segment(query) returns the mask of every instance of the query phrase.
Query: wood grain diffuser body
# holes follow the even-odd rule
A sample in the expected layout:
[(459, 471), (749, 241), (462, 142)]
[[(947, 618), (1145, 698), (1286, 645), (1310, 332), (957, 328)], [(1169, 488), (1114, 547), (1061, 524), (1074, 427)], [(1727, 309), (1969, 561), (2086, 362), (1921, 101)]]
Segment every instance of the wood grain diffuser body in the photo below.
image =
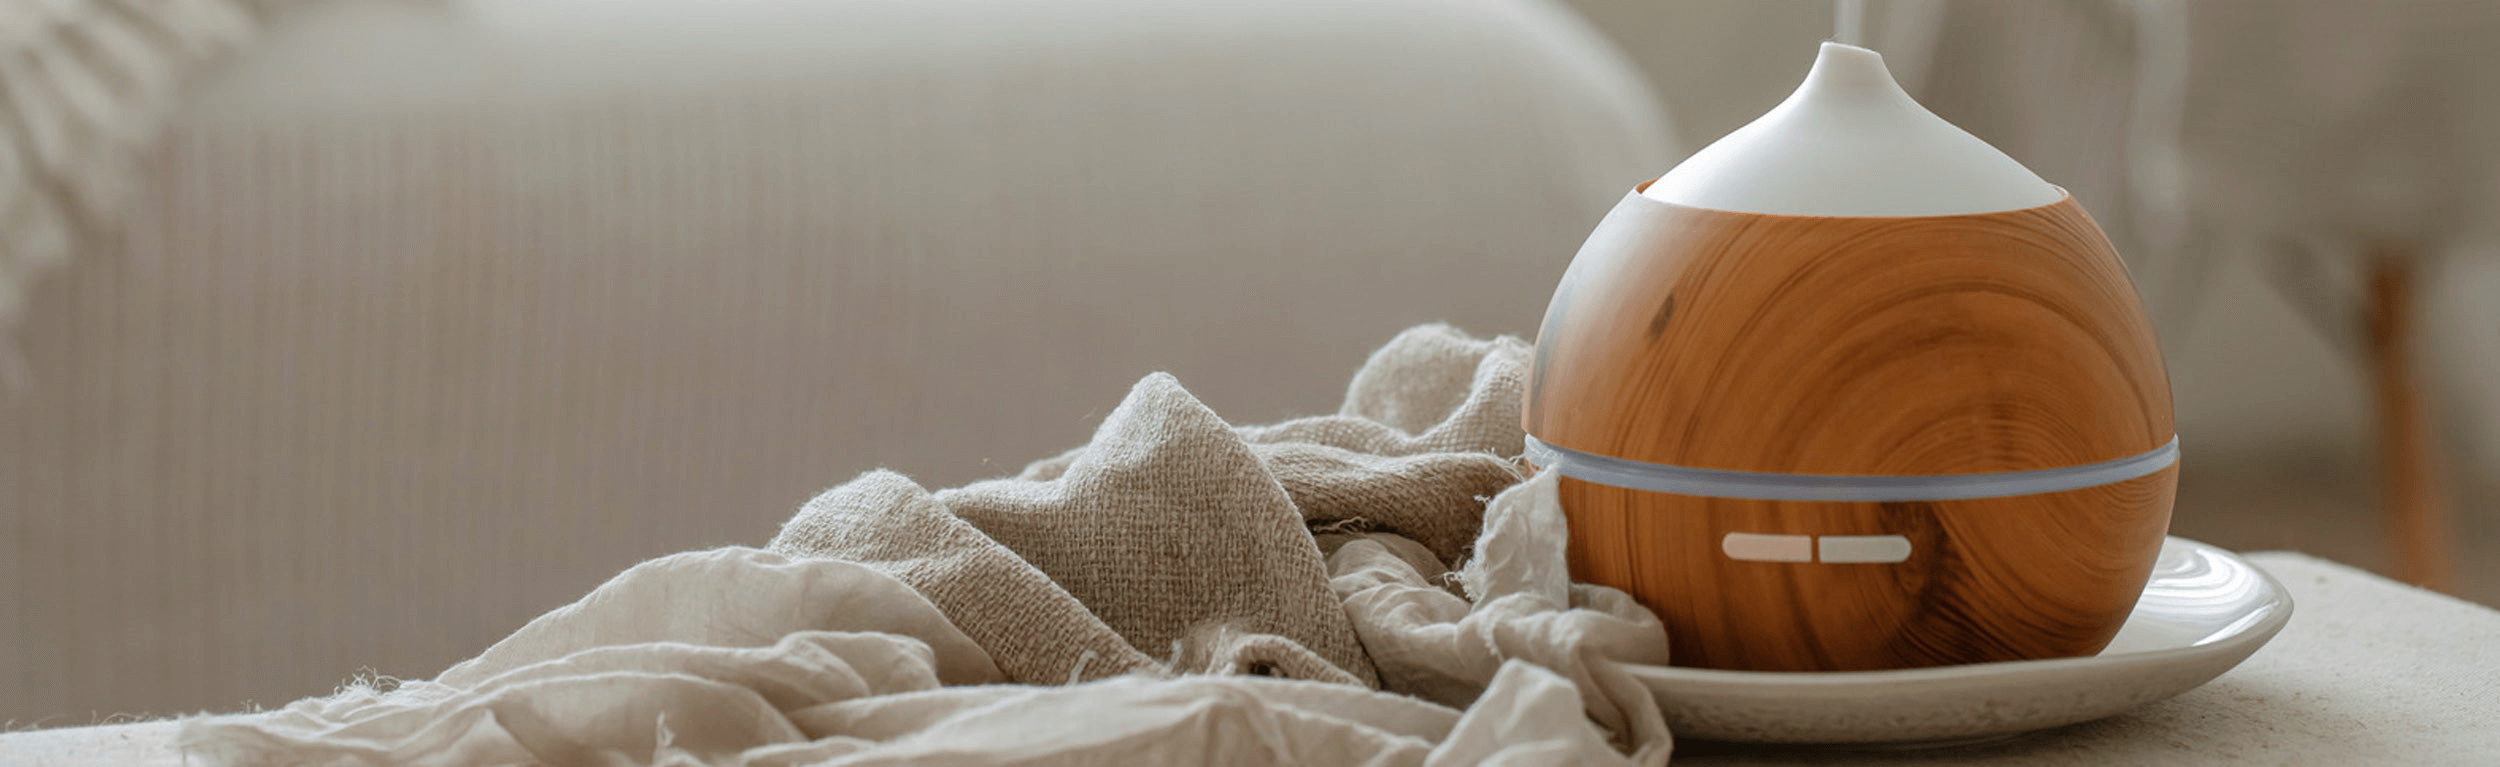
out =
[(2177, 457), (2167, 379), (2156, 340), (2123, 265), (2093, 220), (2063, 191), (1914, 103), (1868, 49), (1827, 43), (1803, 86), (1779, 107), (1629, 195), (1602, 222), (1571, 263), (1543, 321), (1524, 414), (1532, 462), (1560, 470), (1575, 578), (1628, 590), (1666, 621), (1677, 665), (1769, 671), (1865, 670), (2095, 654), (2115, 634), (2142, 590), (2169, 523)]

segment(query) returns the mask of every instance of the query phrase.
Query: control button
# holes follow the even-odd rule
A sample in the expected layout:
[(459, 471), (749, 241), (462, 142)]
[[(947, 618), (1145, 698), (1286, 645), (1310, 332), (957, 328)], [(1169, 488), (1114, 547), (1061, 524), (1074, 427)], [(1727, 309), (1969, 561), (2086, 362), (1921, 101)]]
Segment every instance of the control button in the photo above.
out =
[(1722, 551), (1732, 559), (1748, 561), (1785, 562), (1811, 562), (1813, 553), (1812, 538), (1804, 535), (1779, 535), (1744, 533), (1728, 533), (1722, 540)]
[(1874, 535), (1870, 536), (1821, 536), (1818, 541), (1819, 549), (1819, 561), (1826, 563), (1893, 563), (1905, 561), (1912, 551), (1912, 543), (1901, 535)]

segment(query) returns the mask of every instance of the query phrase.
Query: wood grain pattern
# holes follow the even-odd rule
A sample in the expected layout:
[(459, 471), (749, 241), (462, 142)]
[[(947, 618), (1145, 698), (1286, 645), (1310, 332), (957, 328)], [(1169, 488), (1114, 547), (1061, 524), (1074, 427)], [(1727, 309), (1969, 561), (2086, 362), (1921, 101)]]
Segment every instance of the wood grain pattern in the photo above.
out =
[[(2168, 384), (2158, 345), (2123, 266), (2089, 216), (2070, 199), (2041, 208), (1966, 216), (1889, 219), (1773, 216), (1684, 208), (1635, 195), (1614, 209), (1582, 249), (1557, 291), (1541, 330), (1522, 420), (1529, 432), (1550, 444), (1616, 458), (1686, 467), (1803, 474), (1905, 476), (2040, 470), (2120, 459), (2158, 448), (2174, 437)], [(2176, 468), (2101, 487), (2018, 497), (1910, 503), (1789, 502), (1696, 497), (1562, 481), (1574, 578), (1626, 589), (1667, 623), (1677, 665), (1754, 670), (1862, 670), (2081, 655), (2099, 651), (2124, 621), (2148, 575), (2168, 525), (2177, 477)], [(1735, 561), (1719, 549), (1729, 532), (1801, 535), (1902, 535), (1913, 543), (1909, 560), (1891, 565)]]
[(2157, 342), (2123, 266), (2088, 215), (2070, 199), (2040, 208), (1970, 216), (1878, 218), (1768, 216), (1679, 207), (1634, 194), (1610, 213), (1570, 266), (1540, 332), (1525, 426), (1547, 444), (1624, 459), (1697, 468), (1838, 475), (1924, 475), (2036, 470), (2115, 460), (2155, 449), (2174, 437), (2169, 389)]
[[(2168, 525), (2178, 471), (2175, 466), (2137, 480), (2072, 491), (2005, 498), (1905, 503), (1792, 502), (1693, 497), (1618, 488), (1565, 478), (1559, 488), (1571, 529), (1568, 550), (1574, 579), (1626, 589), (1665, 621), (1674, 665), (1769, 671), (1867, 670), (2086, 655), (2099, 651), (2117, 631), (2143, 588)], [(1736, 561), (1719, 551), (1727, 532), (1810, 535), (1902, 535), (1912, 543), (1912, 558), (1899, 564), (1842, 564)]]

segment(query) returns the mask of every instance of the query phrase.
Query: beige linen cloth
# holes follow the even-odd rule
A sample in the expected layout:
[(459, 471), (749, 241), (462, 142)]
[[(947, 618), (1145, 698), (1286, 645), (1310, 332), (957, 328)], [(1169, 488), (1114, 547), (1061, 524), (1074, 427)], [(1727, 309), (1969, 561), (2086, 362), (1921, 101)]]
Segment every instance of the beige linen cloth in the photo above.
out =
[(765, 550), (730, 548), (674, 555), (642, 564), (430, 681), (358, 686), (263, 714), (190, 721), (181, 738), (189, 752), (233, 764), (446, 764), (769, 765), (892, 763), (1553, 764), (1665, 763), (1672, 743), (1653, 699), (1620, 666), (1666, 662), (1666, 638), (1657, 619), (1620, 591), (1568, 582), (1564, 524), (1550, 473), (1521, 481), (1518, 403), (1530, 347), (1513, 337), (1479, 340), (1434, 324), (1407, 330), (1375, 353), (1355, 376), (1340, 414), (1256, 427), (1231, 427), (1165, 374), (1142, 379), (1084, 447), (1030, 466), (1018, 476), (932, 492), (893, 472), (870, 472), (807, 503)]

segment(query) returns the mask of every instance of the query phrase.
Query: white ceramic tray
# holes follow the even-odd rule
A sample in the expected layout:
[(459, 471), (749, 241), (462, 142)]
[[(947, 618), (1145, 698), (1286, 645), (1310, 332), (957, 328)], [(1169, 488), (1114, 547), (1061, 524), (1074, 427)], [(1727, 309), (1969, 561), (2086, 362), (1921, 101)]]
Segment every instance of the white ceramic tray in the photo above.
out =
[(2168, 537), (2142, 597), (2111, 644), (2096, 656), (1885, 671), (1823, 673), (1730, 671), (1650, 666), (1633, 669), (1657, 698), (1672, 732), (1679, 738), (1734, 742), (1890, 745), (1945, 744), (1982, 740), (2106, 717), (2195, 688), (2233, 668), (2272, 638), (2286, 624), (2293, 607), (2287, 591), (2264, 572), (2228, 551), (2188, 539)]

